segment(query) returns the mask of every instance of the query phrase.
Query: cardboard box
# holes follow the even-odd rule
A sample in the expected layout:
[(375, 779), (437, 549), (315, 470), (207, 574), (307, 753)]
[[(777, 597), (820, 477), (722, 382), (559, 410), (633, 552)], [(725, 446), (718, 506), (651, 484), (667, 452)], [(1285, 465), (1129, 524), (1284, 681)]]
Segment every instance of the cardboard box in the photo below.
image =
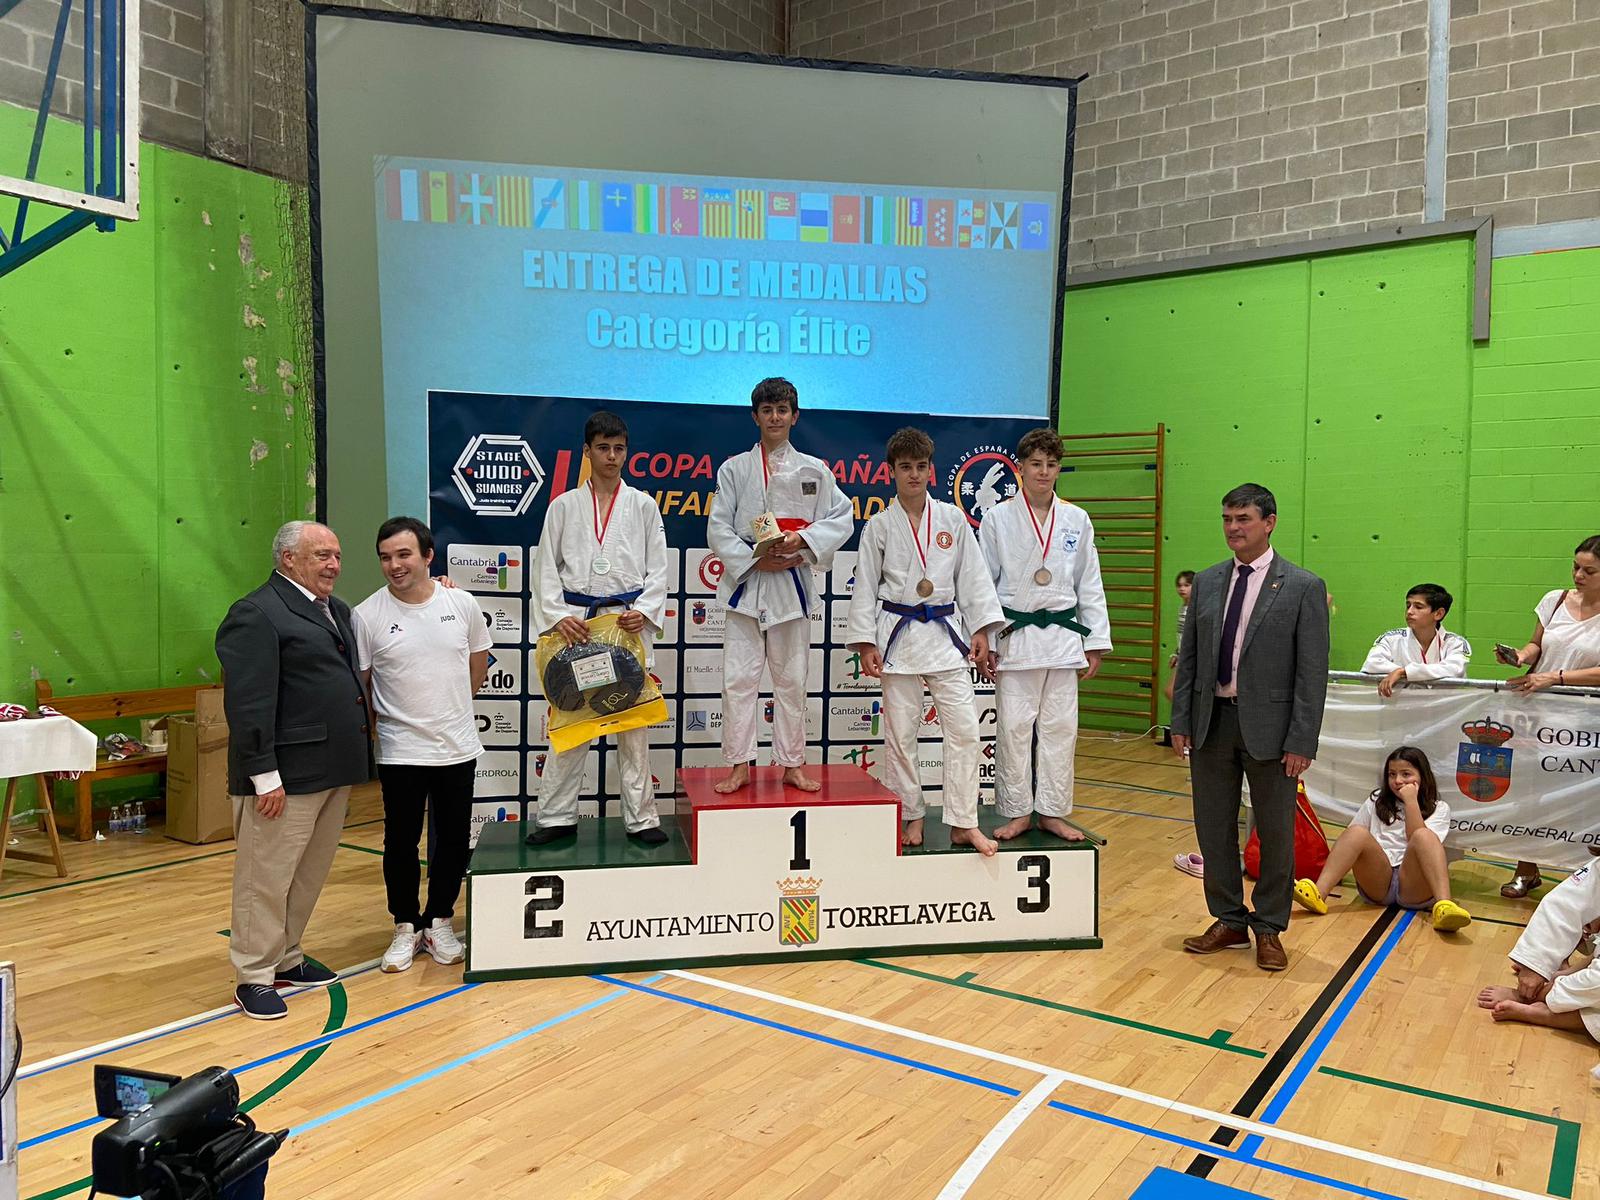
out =
[(197, 691), (195, 716), (171, 717), (168, 721), (168, 736), (166, 836), (195, 845), (233, 838), (233, 810), (228, 790), (227, 767), (228, 730), (222, 710), (222, 689), (210, 688)]

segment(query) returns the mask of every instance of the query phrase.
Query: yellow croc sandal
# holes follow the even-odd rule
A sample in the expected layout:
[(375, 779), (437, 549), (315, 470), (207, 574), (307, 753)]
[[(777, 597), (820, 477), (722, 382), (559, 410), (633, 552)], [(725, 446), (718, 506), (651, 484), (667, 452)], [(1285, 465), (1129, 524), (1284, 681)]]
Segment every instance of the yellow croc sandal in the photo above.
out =
[(1432, 910), (1432, 922), (1435, 929), (1442, 932), (1451, 932), (1459, 930), (1469, 924), (1472, 918), (1469, 912), (1451, 900), (1445, 899), (1437, 901)]
[(1295, 882), (1293, 890), (1293, 897), (1301, 906), (1318, 915), (1326, 915), (1328, 910), (1326, 901), (1320, 893), (1315, 883), (1309, 879), (1300, 879)]

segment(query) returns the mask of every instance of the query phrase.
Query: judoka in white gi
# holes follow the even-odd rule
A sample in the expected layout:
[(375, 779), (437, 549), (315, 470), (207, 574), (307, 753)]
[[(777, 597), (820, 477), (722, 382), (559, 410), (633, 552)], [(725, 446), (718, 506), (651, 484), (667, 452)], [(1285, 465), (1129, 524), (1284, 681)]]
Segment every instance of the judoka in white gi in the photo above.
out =
[[(785, 768), (783, 783), (811, 793), (821, 785), (805, 771), (805, 715), (812, 612), (819, 602), (813, 571), (828, 571), (834, 555), (855, 530), (853, 510), (824, 461), (798, 452), (788, 440), (799, 415), (798, 392), (788, 380), (770, 377), (757, 385), (750, 400), (761, 440), (755, 447), (726, 461), (719, 470), (717, 492), (708, 521), (708, 541), (724, 567), (717, 594), (727, 610), (723, 662), (723, 754), (733, 771), (715, 789), (725, 794), (745, 787), (756, 754), (762, 668), (770, 668), (774, 700), (773, 762)], [(753, 523), (765, 513), (774, 514), (784, 537), (757, 556)]]
[[(1055, 495), (1063, 446), (1054, 430), (1042, 427), (1025, 434), (1016, 449), (1022, 493), (990, 509), (979, 531), (982, 550), (1009, 626), (996, 641), (987, 666), (995, 674), (997, 695), (996, 806), (1006, 821), (994, 833), (1000, 840), (1017, 837), (1034, 825), (1066, 840), (1081, 840), (1082, 834), (1063, 819), (1072, 812), (1079, 681), (1093, 678), (1112, 645), (1106, 601), (1092, 524), (1085, 510)], [(1034, 752), (1035, 729), (1038, 734), (1037, 765)]]
[[(557, 631), (569, 645), (589, 641), (588, 618), (619, 610), (618, 627), (639, 635), (648, 646), (661, 630), (668, 592), (666, 538), (659, 508), (651, 495), (629, 486), (620, 477), (627, 454), (627, 426), (618, 416), (604, 411), (594, 413), (586, 423), (584, 455), (591, 473), (585, 484), (551, 501), (533, 565), (529, 622), (537, 636)], [(648, 729), (640, 728), (617, 734), (623, 816), (628, 837), (649, 846), (668, 841), (660, 826), (648, 756)], [(577, 802), (588, 743), (548, 757), (539, 798), (537, 826), (525, 839), (536, 846), (576, 835)]]
[[(1567, 962), (1585, 939), (1592, 939), (1600, 929), (1600, 866), (1590, 863), (1557, 885), (1541, 901), (1510, 955), (1516, 987), (1486, 986), (1479, 994), (1477, 1003), (1497, 1021), (1522, 1022), (1585, 1033), (1600, 1042), (1600, 961), (1592, 960), (1583, 967), (1570, 967)], [(1591, 944), (1583, 953), (1594, 953)]]
[(1471, 657), (1471, 645), (1465, 638), (1442, 628), (1442, 623), (1453, 601), (1451, 594), (1438, 584), (1421, 583), (1410, 589), (1406, 596), (1406, 627), (1386, 632), (1376, 640), (1361, 669), (1363, 673), (1384, 675), (1377, 691), (1386, 698), (1392, 696), (1394, 687), (1403, 682), (1417, 683), (1463, 677)]
[(1003, 624), (999, 601), (967, 519), (959, 508), (928, 496), (934, 443), (921, 430), (901, 429), (889, 440), (887, 452), (897, 491), (896, 501), (866, 523), (859, 542), (855, 588), (848, 612), (847, 642), (861, 657), (864, 674), (881, 679), (885, 735), (885, 783), (901, 802), (904, 845), (921, 845), (926, 811), (917, 756), (917, 742), (924, 715), (924, 685), (933, 701), (943, 738), (943, 817), (953, 840), (992, 856), (998, 847), (978, 826), (978, 772), (979, 734), (971, 668), (987, 659), (990, 634)]

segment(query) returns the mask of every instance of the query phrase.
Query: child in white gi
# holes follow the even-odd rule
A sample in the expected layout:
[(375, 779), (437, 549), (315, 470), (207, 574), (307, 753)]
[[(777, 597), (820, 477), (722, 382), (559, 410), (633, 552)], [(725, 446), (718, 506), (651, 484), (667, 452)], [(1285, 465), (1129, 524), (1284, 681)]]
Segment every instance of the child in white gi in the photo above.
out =
[(1588, 1034), (1591, 1039), (1600, 1040), (1600, 958), (1580, 967), (1568, 966), (1568, 960), (1581, 940), (1600, 932), (1600, 868), (1591, 862), (1557, 885), (1541, 901), (1510, 955), (1516, 987), (1486, 986), (1477, 997), (1479, 1006), (1489, 1011), (1495, 1021), (1522, 1022)]
[(924, 685), (935, 704), (943, 737), (943, 816), (953, 843), (967, 844), (989, 857), (999, 848), (978, 828), (978, 725), (970, 664), (987, 661), (990, 632), (1003, 624), (998, 599), (964, 513), (957, 507), (928, 496), (934, 444), (922, 430), (899, 429), (888, 441), (886, 454), (896, 485), (896, 501), (866, 523), (859, 540), (855, 590), (848, 611), (848, 643), (860, 656), (864, 673), (882, 681), (887, 786), (901, 800), (903, 845), (922, 845), (925, 811), (917, 754)]
[[(1082, 834), (1063, 820), (1072, 811), (1079, 681), (1093, 679), (1112, 644), (1093, 526), (1085, 510), (1055, 496), (1063, 445), (1056, 431), (1041, 427), (1022, 436), (1016, 453), (1022, 492), (989, 510), (980, 529), (982, 549), (1009, 626), (999, 637), (986, 665), (995, 673), (997, 694), (996, 805), (1006, 821), (994, 833), (1001, 840), (1017, 837), (1034, 825), (1065, 840), (1081, 840)], [(1034, 733), (1038, 732), (1037, 770), (1034, 763)]]
[(1466, 638), (1441, 628), (1453, 600), (1450, 593), (1438, 584), (1418, 583), (1406, 593), (1405, 627), (1386, 632), (1376, 640), (1361, 669), (1362, 673), (1384, 675), (1376, 690), (1385, 698), (1392, 697), (1395, 686), (1403, 682), (1423, 682), (1464, 677), (1471, 655), (1471, 647)]
[[(730, 459), (719, 468), (717, 494), (708, 519), (708, 543), (724, 566), (717, 595), (727, 608), (723, 662), (723, 754), (733, 769), (714, 789), (725, 795), (746, 786), (756, 754), (760, 682), (764, 666), (770, 668), (774, 697), (773, 762), (785, 768), (783, 783), (807, 792), (819, 791), (821, 785), (804, 771), (808, 655), (811, 643), (810, 614), (818, 602), (813, 570), (824, 571), (855, 528), (853, 510), (824, 461), (796, 451), (788, 439), (799, 415), (798, 392), (788, 380), (770, 377), (757, 385), (751, 397), (753, 419), (760, 430), (760, 444)], [(784, 536), (758, 555), (753, 523), (770, 512)]]
[[(627, 485), (620, 475), (627, 456), (628, 436), (626, 424), (611, 412), (595, 412), (586, 422), (584, 454), (590, 473), (587, 483), (551, 501), (533, 566), (529, 625), (539, 636), (556, 631), (570, 645), (589, 641), (588, 620), (606, 610), (619, 610), (618, 627), (641, 636), (647, 647), (663, 626), (667, 593), (667, 547), (661, 514), (652, 496)], [(645, 845), (661, 845), (669, 840), (661, 830), (648, 758), (648, 729), (639, 728), (616, 735), (625, 828), (630, 838)], [(549, 756), (544, 776), (535, 828), (525, 840), (540, 846), (577, 834), (577, 801), (588, 744)]]
[(1449, 831), (1449, 806), (1439, 799), (1437, 785), (1426, 754), (1416, 747), (1402, 746), (1390, 753), (1381, 772), (1381, 786), (1373, 792), (1335, 843), (1317, 880), (1298, 879), (1292, 892), (1297, 904), (1320, 916), (1328, 912), (1327, 897), (1347, 873), (1353, 873), (1359, 894), (1370, 903), (1431, 911), (1434, 929), (1445, 933), (1460, 930), (1472, 921), (1469, 912), (1452, 900), (1443, 840)]

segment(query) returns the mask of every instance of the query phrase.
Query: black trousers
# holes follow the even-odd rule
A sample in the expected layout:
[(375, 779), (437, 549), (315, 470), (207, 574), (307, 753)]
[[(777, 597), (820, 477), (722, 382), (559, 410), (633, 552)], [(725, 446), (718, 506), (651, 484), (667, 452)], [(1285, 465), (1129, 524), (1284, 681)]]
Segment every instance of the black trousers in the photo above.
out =
[[(389, 908), (396, 924), (410, 924), (421, 930), (438, 918), (451, 918), (470, 857), (469, 839), (476, 759), (446, 766), (378, 765), (385, 815), (383, 870)], [(426, 910), (418, 911), (420, 872), (417, 852), (423, 829), (424, 811), (432, 809), (435, 840), (429, 863)]]

